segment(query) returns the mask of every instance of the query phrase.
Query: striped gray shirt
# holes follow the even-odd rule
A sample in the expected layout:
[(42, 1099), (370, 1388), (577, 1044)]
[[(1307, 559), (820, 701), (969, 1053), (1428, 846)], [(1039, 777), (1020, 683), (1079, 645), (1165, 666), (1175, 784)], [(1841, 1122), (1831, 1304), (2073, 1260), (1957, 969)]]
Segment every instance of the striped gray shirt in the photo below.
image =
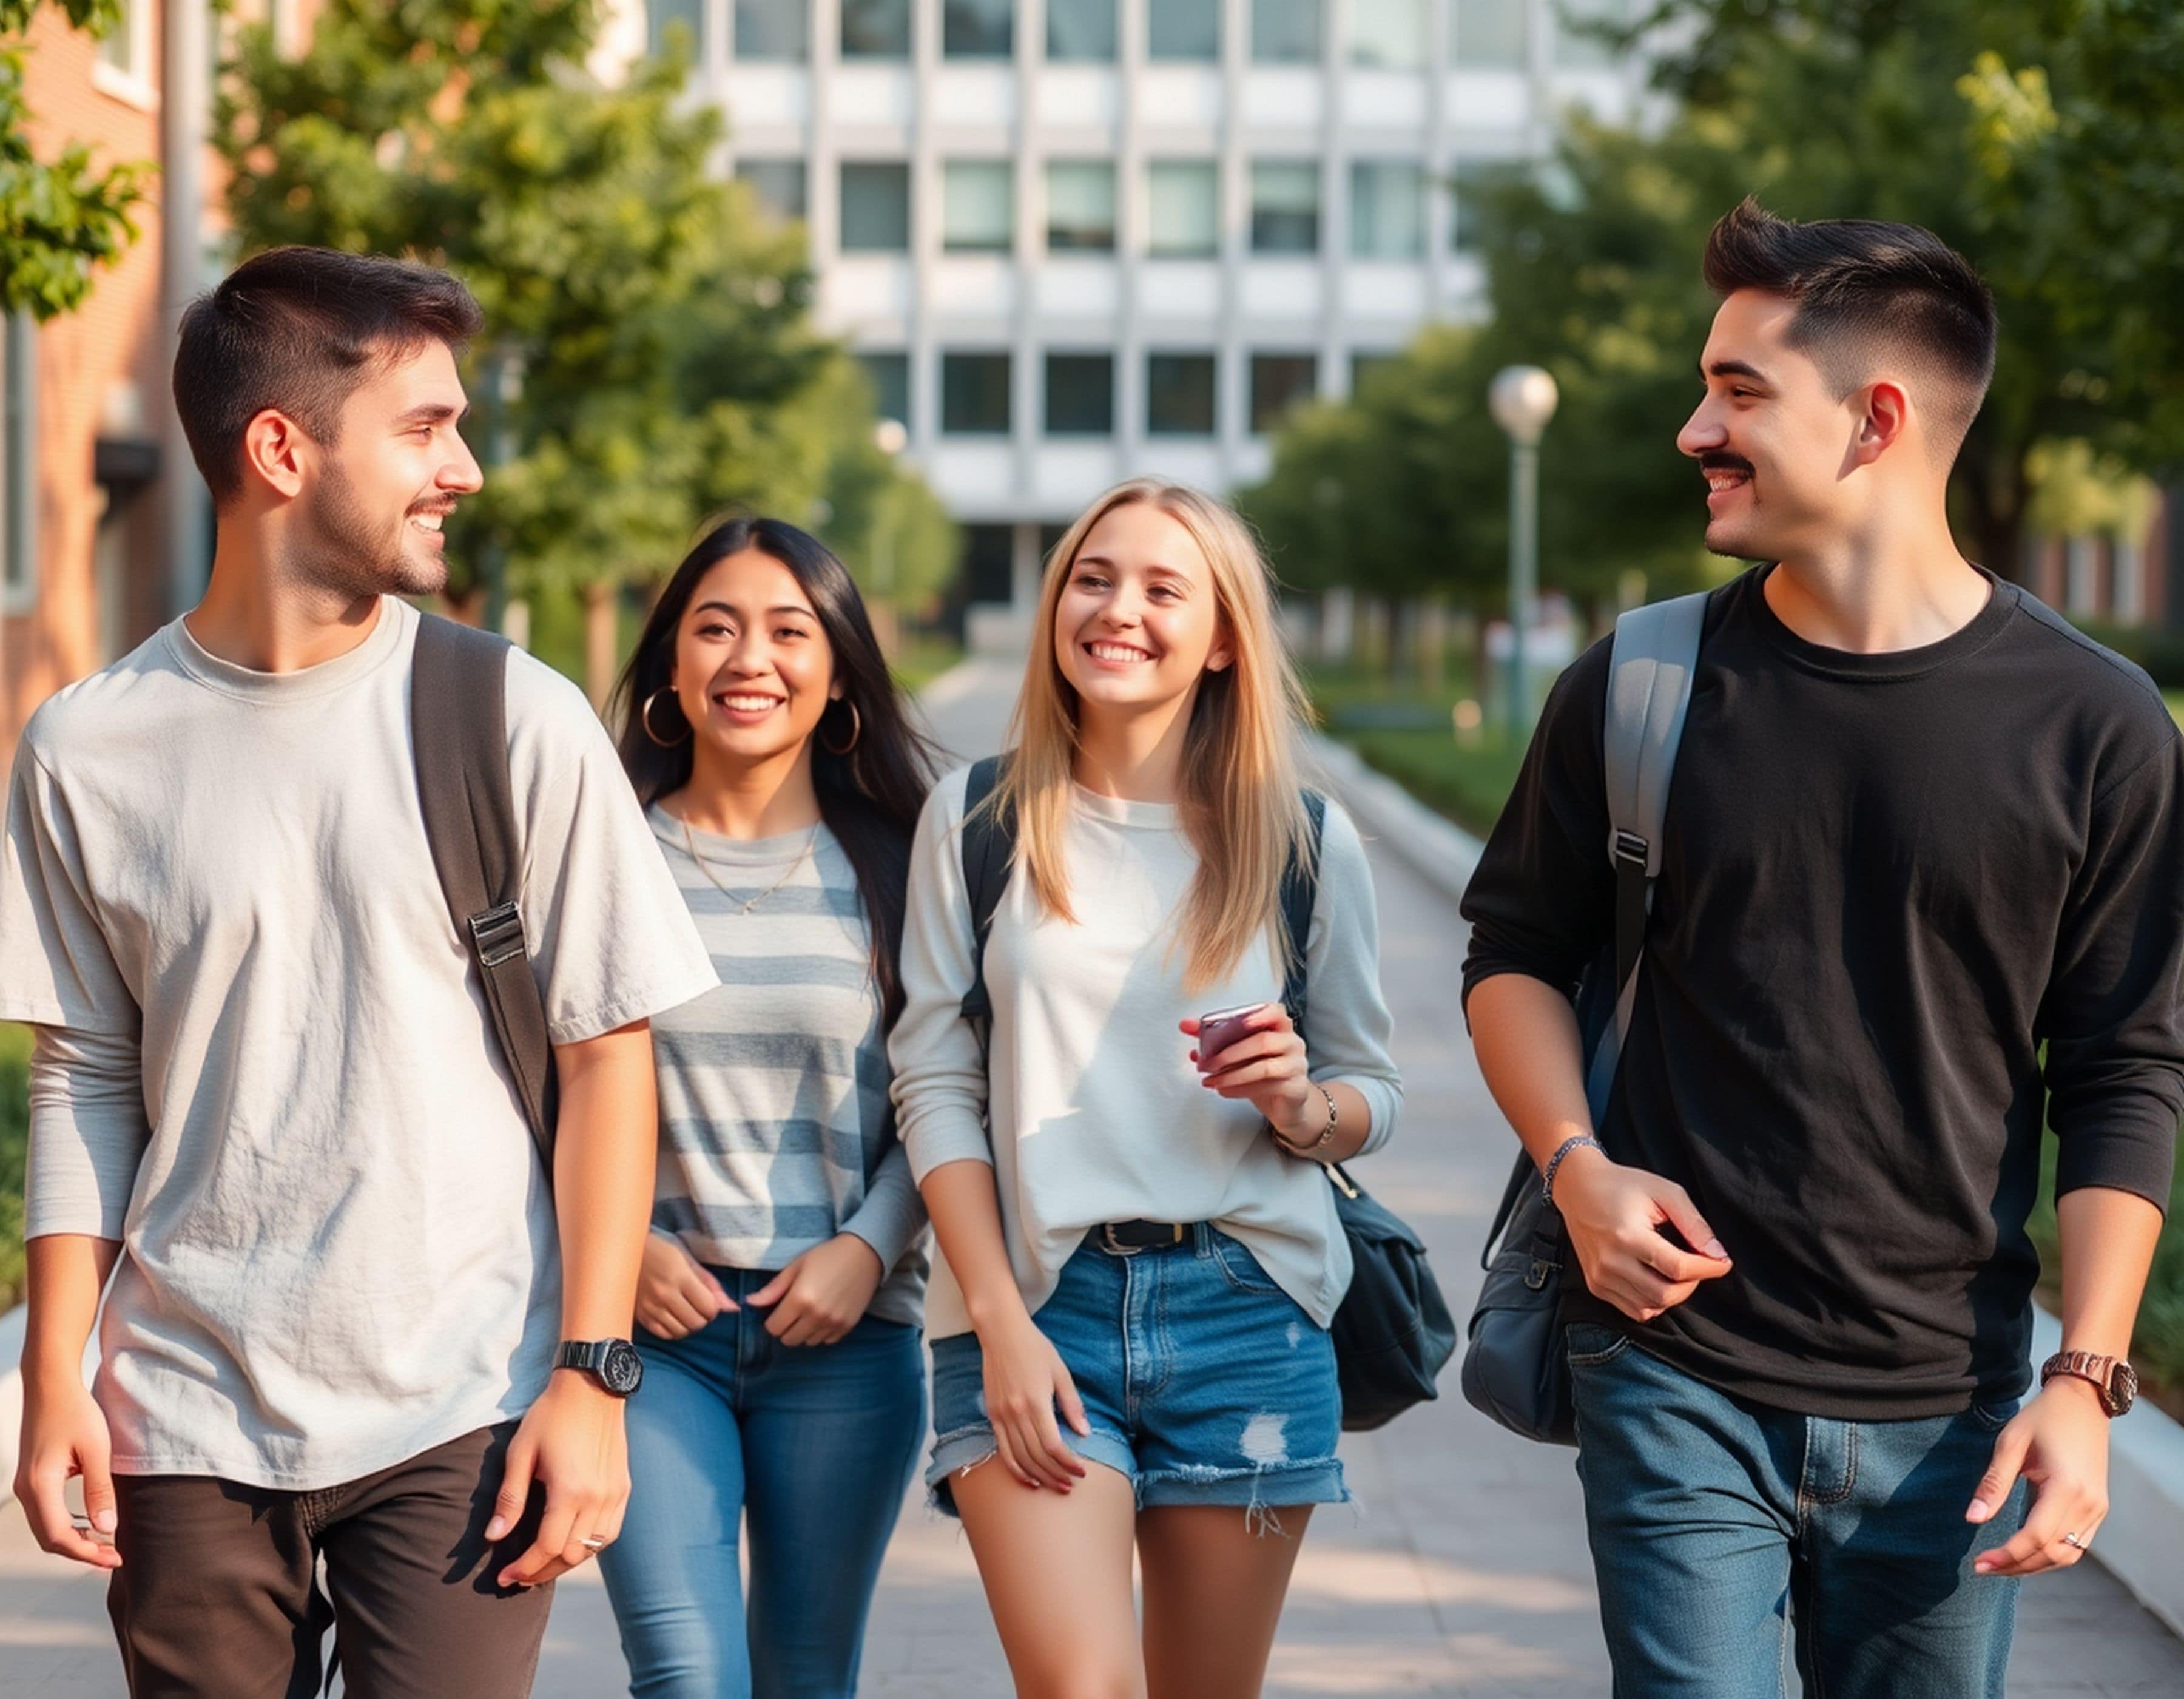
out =
[[(791, 873), (810, 833), (744, 842), (692, 829), (655, 805), (649, 821), (722, 982), (718, 987), (653, 1019), (661, 1132), (653, 1227), (676, 1235), (701, 1262), (771, 1271), (844, 1231), (871, 1244), (889, 1271), (870, 1312), (884, 1319), (916, 1324), (922, 1318), (926, 1217), (894, 1125), (880, 999), (870, 972), (868, 933), (852, 865), (833, 833), (821, 825), (811, 855)], [(787, 874), (787, 880), (746, 915), (740, 909)]]

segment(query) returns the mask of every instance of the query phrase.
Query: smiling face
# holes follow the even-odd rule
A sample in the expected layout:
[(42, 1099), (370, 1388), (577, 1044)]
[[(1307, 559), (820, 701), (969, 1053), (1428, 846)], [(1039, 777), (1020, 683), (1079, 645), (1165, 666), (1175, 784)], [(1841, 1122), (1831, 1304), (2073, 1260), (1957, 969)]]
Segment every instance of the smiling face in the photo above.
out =
[(383, 365), (346, 397), (332, 443), (310, 443), (301, 451), (312, 475), (299, 480), (292, 558), (301, 577), (345, 594), (426, 595), (443, 588), (448, 575), (442, 526), (460, 499), (481, 488), (482, 473), (458, 428), (467, 405), (453, 354), (443, 343), (432, 341)]
[(1059, 671), (1078, 694), (1081, 714), (1137, 714), (1167, 707), (1190, 694), (1206, 671), (1224, 670), (1233, 660), (1211, 568), (1189, 530), (1150, 501), (1132, 501), (1109, 510), (1086, 535), (1059, 593), (1055, 613), (1055, 656)]
[(707, 753), (734, 766), (748, 766), (802, 751), (831, 701), (840, 695), (832, 647), (809, 597), (788, 566), (754, 547), (727, 556), (713, 565), (699, 582), (677, 628), (670, 682), (686, 718)]
[(1706, 484), (1707, 547), (1717, 554), (1741, 559), (1775, 560), (1796, 556), (1852, 523), (1859, 493), (1846, 476), (1856, 465), (1865, 410), (1864, 389), (1839, 396), (1811, 356), (1790, 344), (1788, 335), (1797, 304), (1780, 295), (1746, 288), (1729, 295), (1718, 312), (1700, 364), (1706, 393), (1676, 439), (1681, 451), (1696, 460)]

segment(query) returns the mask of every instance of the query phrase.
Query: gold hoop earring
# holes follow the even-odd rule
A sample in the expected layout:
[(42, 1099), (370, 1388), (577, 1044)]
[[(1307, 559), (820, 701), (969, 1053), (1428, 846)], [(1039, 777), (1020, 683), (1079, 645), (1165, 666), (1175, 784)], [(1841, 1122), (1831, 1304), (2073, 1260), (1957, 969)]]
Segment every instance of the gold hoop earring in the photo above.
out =
[(652, 726), (650, 717), (651, 709), (660, 695), (672, 694), (672, 686), (663, 686), (644, 700), (640, 707), (640, 721), (642, 727), (648, 738), (658, 746), (666, 749), (674, 748), (689, 741), (694, 734), (694, 727), (688, 727), (680, 738), (670, 739), (661, 738)]
[(844, 698), (844, 702), (848, 707), (852, 716), (853, 727), (851, 736), (846, 744), (839, 747), (828, 744), (822, 736), (820, 742), (827, 752), (838, 757), (848, 756), (855, 748), (861, 737), (861, 718), (855, 704)]

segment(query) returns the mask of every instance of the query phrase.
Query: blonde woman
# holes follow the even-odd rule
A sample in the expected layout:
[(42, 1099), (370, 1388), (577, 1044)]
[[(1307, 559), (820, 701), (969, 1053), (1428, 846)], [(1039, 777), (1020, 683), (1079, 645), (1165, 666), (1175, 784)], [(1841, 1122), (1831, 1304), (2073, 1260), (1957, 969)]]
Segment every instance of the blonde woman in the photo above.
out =
[[(968, 774), (944, 779), (926, 807), (914, 846), (901, 970), (907, 1004), (891, 1044), (900, 1132), (944, 1257), (929, 1293), (936, 1438), (927, 1481), (967, 1528), (1020, 1695), (1249, 1696), (1258, 1693), (1292, 1566), (1312, 1506), (1344, 1501), (1335, 1367), (1327, 1330), (1351, 1264), (1323, 1167), (1385, 1142), (1401, 1098), (1378, 978), (1373, 891), (1357, 832), (1339, 810), (1327, 810), (1306, 956), (1310, 997), (1301, 1035), (1284, 1015), (1280, 883), (1292, 857), (1313, 854), (1295, 749), (1302, 698), (1275, 627), (1267, 567), (1236, 515), (1198, 492), (1143, 479), (1111, 490), (1069, 529), (1048, 565), (1009, 760), (987, 805), (1016, 825), (1017, 851), (983, 954), (991, 1030), (976, 1031), (960, 1006), (976, 976), (961, 840)], [(1199, 1015), (1243, 1008), (1228, 1044), (1198, 1065)], [(1142, 1637), (1132, 1601), (1134, 1548), (1145, 1581)]]

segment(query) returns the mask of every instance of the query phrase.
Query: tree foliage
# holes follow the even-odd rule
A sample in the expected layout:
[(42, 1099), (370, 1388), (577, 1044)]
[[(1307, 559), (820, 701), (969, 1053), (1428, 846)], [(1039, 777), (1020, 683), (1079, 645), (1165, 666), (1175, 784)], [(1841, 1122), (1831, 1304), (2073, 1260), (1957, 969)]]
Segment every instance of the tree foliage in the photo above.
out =
[[(1503, 447), (1485, 415), (1485, 385), (1501, 365), (1532, 362), (1555, 373), (1563, 399), (1542, 448), (1541, 579), (1580, 593), (1597, 593), (1622, 568), (1643, 568), (1661, 590), (1700, 572), (1698, 483), (1672, 439), (1697, 396), (1696, 361), (1715, 306), (1697, 272), (1708, 228), (1747, 192), (1787, 217), (1880, 217), (1925, 225), (1974, 260), (1995, 289), (2003, 328), (1997, 377), (1952, 481), (1953, 512), (1966, 551), (2007, 575), (2018, 571), (2038, 472), (2079, 462), (2034, 449), (2065, 438), (2142, 443), (2146, 404), (2119, 376), (2120, 341), (2148, 351), (2179, 341), (2176, 220), (2159, 218), (2096, 261), (2080, 254), (2091, 234), (2059, 240), (2048, 176), (2064, 169), (2057, 136), (2090, 130), (2040, 120), (2045, 83), (2021, 70), (2056, 14), (2161, 11), (2114, 0), (1665, 0), (1647, 14), (1669, 111), (1643, 131), (1570, 120), (1547, 170), (1486, 196), (1481, 226), (1491, 319), (1472, 332), (1429, 331), (1383, 388), (1348, 409), (1305, 415), (1279, 447), (1275, 479), (1248, 499), (1292, 577), (1330, 572), (1379, 592), (1410, 594), (1422, 559), (1441, 586), (1491, 608), (1501, 570)], [(2171, 273), (2123, 320), (2121, 275), (2156, 276), (2146, 251), (2158, 245)], [(2161, 156), (2152, 141), (2114, 148), (2118, 174)], [(2168, 92), (2144, 122), (2176, 125), (2176, 103)], [(2184, 198), (2173, 162), (2158, 190)], [(2120, 193), (2100, 214), (2124, 224)]]
[[(0, 0), (0, 310), (28, 312), (42, 322), (80, 306), (88, 295), (98, 268), (116, 259), (138, 234), (129, 214), (142, 198), (150, 167), (135, 161), (98, 165), (86, 145), (70, 142), (53, 159), (40, 160), (30, 144), (26, 81), (30, 56), (25, 38), (41, 0)], [(119, 0), (53, 0), (71, 26), (103, 37), (120, 19)]]
[(504, 549), (515, 583), (527, 588), (656, 578), (671, 567), (709, 515), (741, 506), (811, 525), (833, 513), (831, 538), (851, 557), (867, 552), (853, 521), (872, 506), (865, 487), (900, 476), (875, 467), (869, 402), (851, 362), (809, 325), (811, 281), (799, 232), (762, 214), (742, 186), (719, 181), (707, 167), (721, 132), (716, 112), (683, 97), (686, 65), (676, 58), (644, 61), (609, 86), (584, 69), (599, 28), (599, 0), (332, 0), (318, 14), (309, 52), (284, 58), (263, 28), (245, 32), (216, 108), (219, 144), (232, 170), (229, 208), (246, 251), (290, 242), (417, 256), (456, 273), (480, 298), (488, 328), (467, 363), (487, 488), (452, 521), (450, 560), (475, 563), (487, 549)]

